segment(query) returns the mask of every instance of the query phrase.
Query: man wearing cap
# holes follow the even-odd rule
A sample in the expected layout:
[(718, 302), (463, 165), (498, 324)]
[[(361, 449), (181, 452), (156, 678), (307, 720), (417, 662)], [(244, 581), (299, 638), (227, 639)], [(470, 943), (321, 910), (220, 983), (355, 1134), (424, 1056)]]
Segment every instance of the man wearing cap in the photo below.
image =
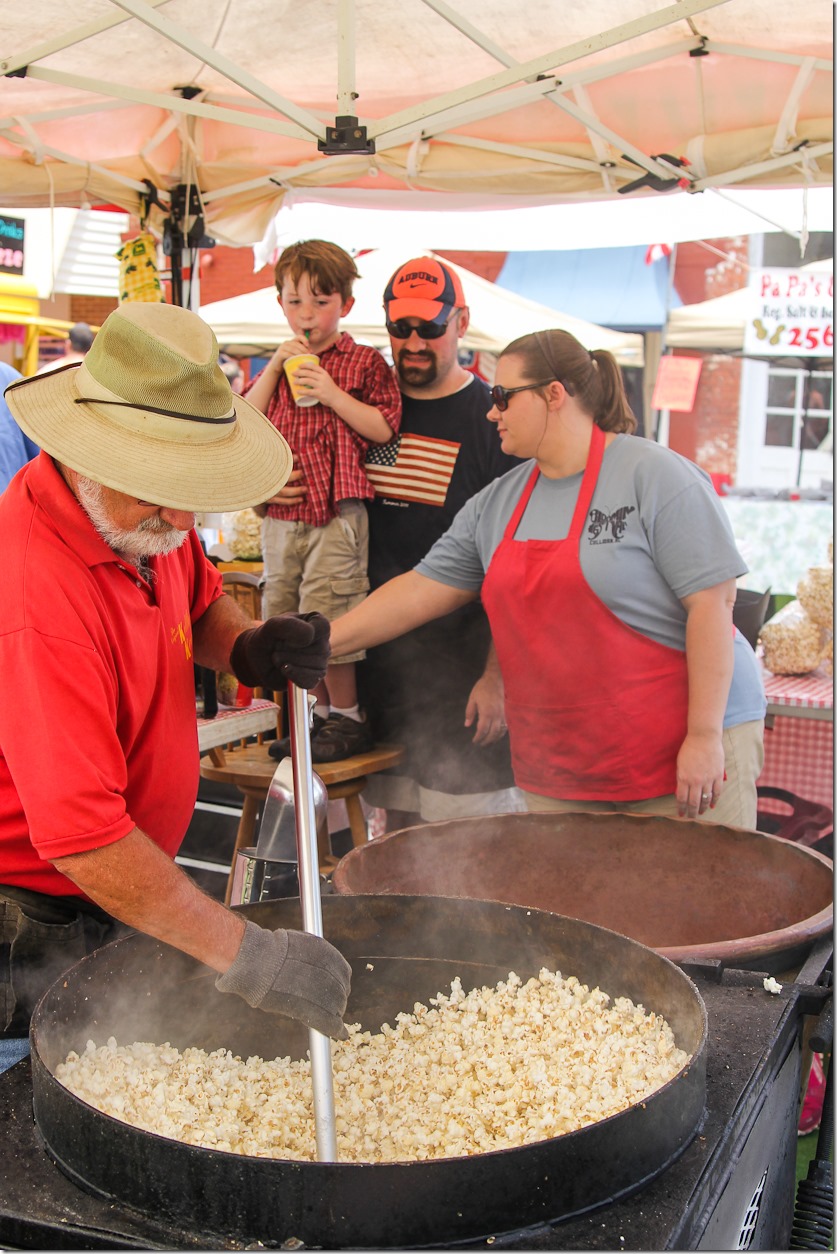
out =
[(289, 448), (274, 427), (247, 401), (233, 394), (219, 365), (216, 338), (196, 314), (165, 304), (133, 303), (111, 313), (82, 363), (15, 382), (4, 393), (17, 422), (42, 450), (0, 497), (0, 520), (5, 546), (5, 579), (0, 621), (0, 1038), (22, 1038), (38, 996), (68, 967), (127, 928), (140, 930), (197, 958), (219, 973), (215, 985), (265, 1010), (289, 1016), (330, 1035), (340, 1035), (349, 982), (349, 966), (333, 946), (317, 936), (263, 929), (203, 894), (173, 860), (193, 813), (199, 775), (193, 666), (232, 671), (247, 686), (282, 687), (288, 679), (308, 689), (321, 680), (329, 654), (327, 621), (320, 616), (281, 615), (257, 624), (226, 594), (194, 531), (195, 511), (231, 512), (272, 495), (285, 482), (293, 462)]
[[(468, 498), (518, 462), (504, 453), (486, 415), (492, 404), (486, 384), (459, 364), (458, 346), (469, 325), (469, 312), (457, 272), (437, 259), (423, 256), (402, 264), (391, 278), (384, 293), (384, 309), (403, 405), (400, 437), (370, 450), (365, 468), (377, 494), (367, 505), (370, 519), (369, 575), (372, 589), (418, 564)], [(522, 808), (514, 788), (503, 710), (502, 687), (483, 610), (478, 602), (371, 651), (359, 670), (359, 687), (377, 739), (404, 744), (407, 753), (402, 766), (370, 778), (364, 794), (369, 803), (388, 810), (388, 827)]]

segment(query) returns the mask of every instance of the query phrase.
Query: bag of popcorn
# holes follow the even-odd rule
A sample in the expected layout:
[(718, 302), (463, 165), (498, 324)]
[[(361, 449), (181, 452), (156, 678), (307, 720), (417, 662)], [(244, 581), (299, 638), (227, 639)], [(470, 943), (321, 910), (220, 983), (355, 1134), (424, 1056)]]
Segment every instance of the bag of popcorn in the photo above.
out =
[(782, 675), (796, 675), (807, 674), (817, 669), (823, 657), (826, 644), (826, 634), (820, 626), (810, 618), (802, 604), (797, 600), (784, 605), (763, 627), (760, 634), (765, 668), (773, 674)]
[(242, 560), (260, 560), (262, 556), (261, 549), (261, 520), (254, 510), (247, 509), (224, 515), (224, 526), (230, 548), (235, 558)]
[(833, 630), (833, 566), (811, 567), (797, 586), (797, 597), (811, 620), (826, 629)]

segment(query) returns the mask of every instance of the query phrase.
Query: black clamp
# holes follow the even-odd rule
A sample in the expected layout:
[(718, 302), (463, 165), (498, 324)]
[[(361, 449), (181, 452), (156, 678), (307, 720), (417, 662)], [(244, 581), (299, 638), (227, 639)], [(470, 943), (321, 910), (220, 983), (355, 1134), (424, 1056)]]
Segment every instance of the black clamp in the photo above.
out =
[[(657, 191), (664, 192), (672, 190), (677, 187), (684, 189), (688, 188), (691, 180), (681, 177), (673, 176), (668, 179), (648, 171), (642, 177), (616, 189), (619, 194), (629, 193), (644, 187)], [(684, 157), (676, 157), (666, 153), (652, 154), (651, 159), (655, 161), (661, 160), (676, 168), (683, 169), (691, 163)], [(623, 153), (623, 158), (635, 165), (640, 164)]]
[(335, 126), (326, 126), (326, 138), (318, 140), (318, 150), (326, 155), (354, 154), (371, 155), (375, 154), (375, 141), (367, 137), (367, 128), (359, 124), (357, 116), (341, 115), (335, 118)]
[[(173, 252), (186, 248), (193, 249), (198, 248), (205, 249), (215, 247), (216, 240), (206, 235), (201, 203), (197, 187), (193, 184), (188, 187), (188, 207), (187, 203), (187, 185), (178, 183), (169, 193), (171, 205), (170, 216), (164, 220), (163, 250), (166, 255), (171, 256)], [(192, 217), (191, 225), (186, 233), (182, 228), (187, 216)]]

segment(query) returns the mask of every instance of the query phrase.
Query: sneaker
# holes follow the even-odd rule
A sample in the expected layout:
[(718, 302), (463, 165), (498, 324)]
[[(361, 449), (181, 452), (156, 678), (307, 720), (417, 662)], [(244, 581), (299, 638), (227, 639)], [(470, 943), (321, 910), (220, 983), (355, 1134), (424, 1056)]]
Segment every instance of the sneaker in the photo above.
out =
[(368, 723), (365, 719), (361, 722), (343, 715), (331, 713), (325, 723), (312, 737), (311, 746), (313, 763), (327, 763), (342, 760), (371, 750), (374, 746), (374, 740)]
[[(268, 749), (269, 756), (279, 761), (287, 757), (291, 756), (291, 747), (290, 736), (288, 735), (269, 744)], [(323, 727), (328, 720), (314, 713), (312, 723), (311, 734), (312, 740)]]
[(825, 1091), (825, 1075), (820, 1054), (813, 1053), (810, 1074), (806, 1092), (802, 1107), (798, 1128), (798, 1136), (807, 1135), (817, 1130), (820, 1126), (823, 1110)]

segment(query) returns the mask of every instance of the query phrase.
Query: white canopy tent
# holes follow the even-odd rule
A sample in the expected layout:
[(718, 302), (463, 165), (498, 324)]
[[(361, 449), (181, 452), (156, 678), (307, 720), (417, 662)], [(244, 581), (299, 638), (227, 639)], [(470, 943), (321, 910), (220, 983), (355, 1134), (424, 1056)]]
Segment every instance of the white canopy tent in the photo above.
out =
[(690, 305), (683, 306), (670, 312), (666, 329), (666, 346), (670, 348), (689, 348), (718, 353), (740, 352), (743, 347), (746, 311), (751, 306), (747, 290), (743, 288), (712, 299)]
[(263, 0), (73, 0), (38, 0), (37, 5), (7, 5), (3, 22), (3, 82), (0, 91), (0, 183), (4, 205), (20, 207), (114, 205), (145, 217), (154, 231), (197, 246), (205, 231), (224, 244), (254, 244), (262, 239), (287, 194), (315, 194), (325, 188), (371, 193), (376, 201), (441, 193), (451, 208), (491, 208), (686, 195), (718, 188), (829, 186), (832, 178), (832, 6), (829, 0), (593, 0), (581, 5), (538, 0), (513, 8), (502, 0), (382, 0), (276, 0), (268, 9)]
[[(643, 339), (637, 334), (616, 332), (578, 319), (513, 294), (453, 263), (444, 261), (460, 275), (472, 322), (462, 342), (463, 347), (482, 352), (498, 353), (514, 338), (532, 331), (560, 327), (572, 333), (589, 349), (608, 348), (622, 365), (643, 366)], [(261, 290), (201, 307), (201, 316), (212, 328), (222, 348), (240, 355), (253, 355), (254, 348), (269, 351), (293, 334), (278, 305), (275, 285)], [(390, 275), (410, 256), (434, 255), (425, 249), (374, 250), (356, 258), (361, 278), (354, 283), (355, 305), (340, 325), (358, 340), (381, 348), (390, 345), (384, 324), (383, 293)]]
[[(698, 349), (708, 352), (739, 352), (743, 350), (746, 320), (753, 306), (747, 288), (741, 288), (719, 297), (695, 304), (682, 306), (670, 312), (665, 332), (665, 340), (667, 348), (685, 348)], [(833, 259), (802, 266), (802, 270), (833, 272)]]
[(439, 193), (421, 193), (421, 208), (409, 208), (417, 201), (415, 192), (403, 198), (394, 193), (384, 196), (338, 188), (288, 193), (262, 244), (255, 249), (259, 263), (276, 248), (303, 238), (325, 238), (351, 250), (398, 245), (405, 239), (424, 240), (437, 250), (468, 251), (569, 251), (716, 239), (740, 235), (785, 233), (800, 239), (800, 257), (804, 256), (805, 233), (834, 231), (833, 188), (825, 187), (771, 189), (710, 189), (703, 194), (628, 198), (519, 207), (455, 211), (460, 198)]

